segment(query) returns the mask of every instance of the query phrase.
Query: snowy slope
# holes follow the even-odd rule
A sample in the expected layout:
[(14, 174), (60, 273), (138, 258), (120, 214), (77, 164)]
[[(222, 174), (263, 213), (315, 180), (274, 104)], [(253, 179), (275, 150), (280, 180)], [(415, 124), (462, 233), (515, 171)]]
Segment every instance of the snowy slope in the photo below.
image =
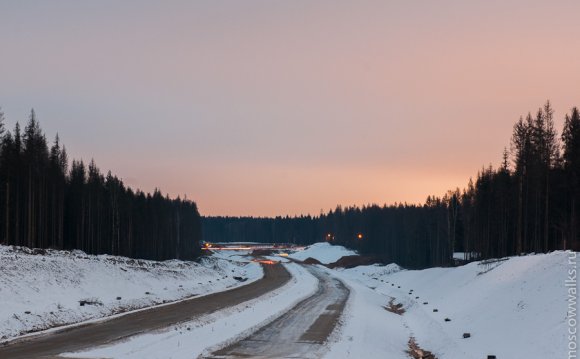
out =
[[(56, 326), (98, 318), (124, 311), (180, 299), (194, 295), (202, 295), (242, 284), (233, 277), (245, 277), (249, 279), (243, 285), (263, 277), (262, 269), (258, 264), (245, 262), (236, 257), (236, 261), (217, 258), (205, 258), (199, 263), (173, 260), (162, 262), (139, 260), (105, 255), (95, 256), (79, 251), (72, 252), (47, 250), (45, 254), (35, 254), (27, 248), (0, 246), (0, 339), (6, 339), (31, 331), (37, 331)], [(80, 306), (82, 300), (94, 303)]]
[(289, 257), (298, 260), (303, 261), (310, 257), (316, 259), (322, 263), (327, 264), (335, 262), (343, 256), (356, 255), (357, 253), (342, 246), (337, 246), (325, 242), (321, 243), (316, 243), (312, 245), (305, 247), (304, 250), (298, 251), (290, 255)]
[[(359, 267), (345, 270), (333, 270), (336, 276), (346, 281), (354, 289), (341, 336), (328, 357), (332, 358), (332, 353), (348, 352), (347, 358), (378, 358), (388, 354), (393, 358), (406, 358), (405, 354), (401, 352), (410, 336), (414, 336), (421, 347), (433, 352), (438, 358), (453, 359), (476, 359), (494, 355), (500, 358), (512, 358), (541, 359), (566, 357), (567, 349), (566, 332), (567, 292), (565, 286), (568, 268), (568, 251), (512, 258), (489, 264), (478, 262), (455, 268), (436, 268), (412, 271), (401, 270), (396, 265)], [(380, 307), (386, 305), (391, 297), (398, 303), (403, 303), (406, 311), (402, 316), (387, 312)], [(375, 330), (382, 328), (383, 341), (370, 340), (360, 333), (376, 336)], [(471, 332), (471, 339), (462, 339), (463, 332)], [(397, 348), (397, 353), (392, 353), (392, 348)], [(382, 300), (377, 300), (376, 295), (382, 296)]]

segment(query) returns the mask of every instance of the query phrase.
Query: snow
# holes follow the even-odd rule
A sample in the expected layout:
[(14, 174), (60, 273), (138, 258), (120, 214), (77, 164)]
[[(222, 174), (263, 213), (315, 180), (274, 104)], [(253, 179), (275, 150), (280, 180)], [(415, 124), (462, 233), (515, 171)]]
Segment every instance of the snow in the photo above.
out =
[(70, 353), (63, 355), (78, 358), (84, 358), (163, 359), (188, 359), (208, 354), (251, 333), (260, 327), (270, 322), (302, 300), (313, 294), (317, 288), (317, 279), (303, 267), (294, 263), (285, 263), (285, 267), (291, 272), (292, 278), (287, 284), (263, 296), (240, 304), (164, 330), (133, 337), (125, 341), (79, 353)]
[[(162, 262), (132, 259), (105, 255), (88, 255), (80, 251), (64, 251), (46, 250), (44, 254), (22, 247), (0, 246), (0, 295), (2, 302), (0, 309), (0, 338), (6, 340), (28, 332), (100, 318), (122, 312), (186, 298), (195, 295), (202, 295), (241, 285), (233, 276), (249, 278), (244, 285), (263, 277), (261, 266), (238, 257), (233, 260), (213, 257), (201, 259), (200, 263), (174, 260)], [(82, 299), (94, 303), (80, 306)]]
[(388, 312), (383, 307), (386, 303), (384, 296), (364, 285), (356, 279), (348, 279), (332, 270), (326, 270), (344, 281), (350, 290), (350, 296), (341, 320), (340, 326), (330, 339), (328, 344), (331, 350), (323, 357), (330, 359), (336, 358), (353, 359), (366, 358), (370, 359), (389, 358), (396, 359), (409, 358), (405, 353), (408, 335), (401, 317)]
[(332, 245), (328, 243), (325, 242), (321, 243), (316, 243), (312, 245), (305, 247), (303, 250), (292, 253), (289, 257), (300, 261), (303, 261), (310, 257), (316, 259), (322, 263), (327, 264), (335, 262), (343, 256), (356, 255), (357, 253), (342, 246)]
[[(560, 252), (504, 258), (490, 261), (473, 262), (460, 267), (406, 270), (394, 264), (363, 266), (348, 269), (319, 267), (346, 283), (351, 291), (340, 325), (330, 338), (326, 358), (409, 358), (405, 352), (409, 338), (413, 336), (421, 347), (432, 352), (440, 359), (477, 359), (486, 357), (540, 359), (565, 357), (567, 353), (567, 328), (568, 293), (565, 282), (572, 267), (567, 260), (575, 252)], [(175, 261), (157, 262), (107, 256), (90, 256), (78, 251), (48, 251), (46, 255), (32, 255), (22, 249), (0, 246), (0, 334), (6, 338), (31, 330), (107, 316), (122, 310), (144, 307), (197, 294), (211, 293), (239, 284), (232, 276), (249, 277), (247, 283), (259, 279), (263, 274), (258, 263), (248, 263), (247, 252), (219, 251), (200, 263)], [(163, 330), (133, 337), (126, 341), (70, 355), (79, 358), (190, 358), (207, 354), (246, 335), (274, 319), (316, 290), (318, 281), (303, 267), (276, 255), (269, 258), (282, 261), (293, 277), (289, 283), (264, 296)], [(292, 259), (302, 260), (311, 257), (328, 264), (356, 252), (321, 242), (289, 255)], [(405, 313), (398, 315), (384, 309), (391, 299), (404, 305)], [(92, 298), (103, 304), (79, 306), (79, 300)], [(472, 334), (470, 339), (462, 339), (465, 332)]]
[[(421, 347), (434, 353), (438, 358), (453, 359), (476, 359), (494, 355), (500, 358), (514, 358), (539, 359), (563, 357), (567, 354), (567, 292), (564, 281), (568, 278), (568, 258), (570, 252), (559, 252), (510, 258), (489, 262), (475, 262), (457, 268), (437, 268), (409, 271), (400, 269), (395, 265), (381, 266), (377, 265), (335, 270), (331, 271), (351, 287), (351, 294), (340, 335), (327, 357), (332, 358), (339, 353), (347, 353), (344, 358), (378, 358), (382, 357), (408, 358), (403, 351), (410, 336), (414, 336)], [(381, 307), (387, 304), (390, 298), (395, 298), (395, 303), (402, 303), (407, 311), (401, 316), (388, 312)], [(464, 332), (470, 332), (471, 338), (463, 339)], [(445, 317), (452, 320), (445, 323)]]

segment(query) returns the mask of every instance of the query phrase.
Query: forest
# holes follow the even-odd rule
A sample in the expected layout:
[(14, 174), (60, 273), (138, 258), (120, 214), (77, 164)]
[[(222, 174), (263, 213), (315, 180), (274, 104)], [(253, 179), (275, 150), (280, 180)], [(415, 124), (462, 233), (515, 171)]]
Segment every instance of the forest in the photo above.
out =
[(0, 110), (0, 242), (6, 245), (26, 246), (32, 248), (79, 249), (91, 254), (108, 254), (155, 260), (196, 258), (200, 253), (201, 222), (196, 203), (186, 199), (171, 199), (156, 189), (152, 195), (123, 185), (123, 181), (109, 172), (104, 176), (92, 160), (88, 165), (81, 160), (72, 160), (70, 167), (67, 152), (57, 135), (50, 147), (36, 117), (33, 109), (23, 132), (17, 122), (12, 132), (5, 128), (4, 115)]
[(470, 179), (465, 189), (453, 189), (441, 196), (429, 196), (423, 204), (370, 205), (361, 207), (340, 207), (317, 216), (263, 218), (241, 217), (202, 217), (203, 238), (209, 241), (244, 241), (307, 244), (324, 240), (359, 250), (363, 254), (375, 257), (385, 262), (394, 262), (409, 268), (453, 265), (453, 252), (463, 252), (463, 260), (482, 259), (566, 249), (580, 250), (580, 123), (580, 114), (577, 106), (565, 115), (562, 133), (558, 134), (554, 124), (554, 111), (549, 101), (535, 112), (521, 117), (514, 125), (510, 145), (504, 149), (500, 164), (496, 169), (490, 165), (481, 169), (474, 180)]
[(201, 217), (193, 200), (166, 197), (157, 189), (151, 194), (125, 186), (123, 181), (109, 172), (105, 176), (92, 160), (87, 166), (81, 159), (69, 162), (67, 152), (58, 137), (49, 145), (33, 110), (23, 131), (17, 122), (12, 132), (5, 128), (3, 115), (0, 110), (0, 239), (3, 244), (36, 248), (79, 249), (92, 254), (103, 253), (155, 260), (196, 258), (200, 252), (199, 241), (244, 241), (307, 244), (324, 240), (357, 249), (363, 254), (411, 268), (452, 265), (454, 252), (464, 252), (464, 260), (491, 258), (561, 249), (580, 250), (580, 113), (576, 107), (566, 114), (561, 135), (555, 130), (553, 109), (549, 101), (534, 113), (523, 116), (514, 124), (511, 142), (504, 150), (499, 167), (484, 166), (474, 179), (470, 179), (465, 189), (453, 189), (441, 196), (428, 196), (424, 204), (369, 205), (361, 207), (340, 207), (316, 216), (262, 218), (242, 217)]

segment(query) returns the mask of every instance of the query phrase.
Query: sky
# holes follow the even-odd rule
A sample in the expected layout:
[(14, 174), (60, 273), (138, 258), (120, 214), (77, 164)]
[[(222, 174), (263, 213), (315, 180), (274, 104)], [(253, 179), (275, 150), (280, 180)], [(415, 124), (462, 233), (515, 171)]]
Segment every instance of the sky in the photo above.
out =
[(509, 146), (513, 122), (550, 100), (555, 110), (556, 127), (561, 131), (564, 115), (580, 102), (580, 1), (458, 1), (324, 1), (221, 1), (21, 1), (0, 1), (0, 103), (10, 128), (17, 121), (25, 123), (33, 107), (49, 140), (58, 133), (72, 158), (94, 159), (103, 172), (111, 170), (129, 186), (147, 191), (159, 188), (166, 194), (194, 199), (203, 215), (247, 215), (260, 216), (318, 214), (340, 204), (344, 206), (401, 202), (422, 203), (429, 194), (442, 195), (449, 189), (462, 188), (484, 166), (499, 164), (504, 146)]

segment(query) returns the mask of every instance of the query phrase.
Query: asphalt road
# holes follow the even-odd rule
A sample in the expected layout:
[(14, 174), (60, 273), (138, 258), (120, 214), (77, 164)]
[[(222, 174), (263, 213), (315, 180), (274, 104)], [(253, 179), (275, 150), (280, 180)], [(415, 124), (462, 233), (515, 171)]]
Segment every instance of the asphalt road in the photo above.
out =
[(48, 334), (42, 334), (12, 341), (5, 345), (0, 347), (0, 358), (12, 359), (53, 358), (64, 352), (72, 352), (106, 344), (131, 336), (150, 331), (156, 330), (228, 307), (253, 299), (280, 287), (289, 281), (291, 275), (281, 264), (263, 266), (265, 274), (263, 278), (250, 284), (213, 294), (143, 311), (135, 312), (107, 320), (64, 329)]
[(307, 266), (308, 270), (319, 280), (318, 289), (312, 296), (302, 301), (278, 318), (249, 336), (231, 345), (213, 353), (206, 358), (216, 359), (231, 358), (320, 358), (326, 349), (323, 344), (328, 338), (338, 322), (349, 295), (349, 290), (342, 282), (315, 266)]

